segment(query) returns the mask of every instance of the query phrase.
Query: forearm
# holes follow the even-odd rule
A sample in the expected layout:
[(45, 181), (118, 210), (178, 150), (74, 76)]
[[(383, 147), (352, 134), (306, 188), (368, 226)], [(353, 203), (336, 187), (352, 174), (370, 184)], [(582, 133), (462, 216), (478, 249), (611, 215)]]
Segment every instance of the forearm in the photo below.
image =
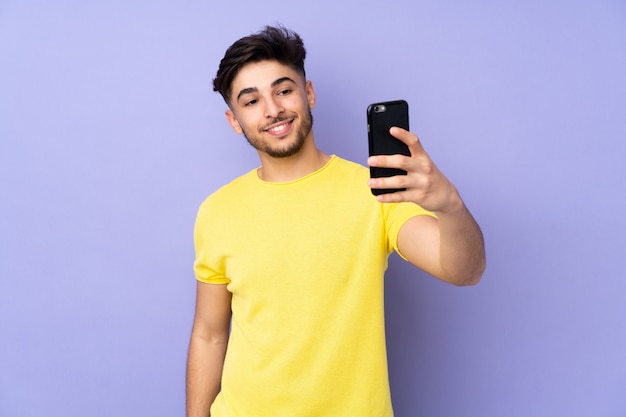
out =
[(220, 390), (221, 379), (227, 343), (227, 338), (217, 339), (211, 339), (202, 337), (193, 332), (191, 339), (188, 356), (186, 390), (187, 400), (187, 417), (206, 417), (210, 416), (210, 407)]
[(473, 285), (479, 281), (485, 268), (486, 262), (483, 235), (477, 223), (460, 198), (458, 202), (450, 211), (438, 212), (438, 218), (440, 238), (440, 260), (441, 268), (447, 281), (457, 285)]

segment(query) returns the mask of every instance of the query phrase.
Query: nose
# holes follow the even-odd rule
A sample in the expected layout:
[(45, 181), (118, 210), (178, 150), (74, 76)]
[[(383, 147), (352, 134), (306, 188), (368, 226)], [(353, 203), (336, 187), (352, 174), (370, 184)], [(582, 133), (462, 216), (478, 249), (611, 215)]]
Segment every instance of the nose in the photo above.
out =
[(279, 116), (284, 110), (282, 104), (273, 97), (266, 99), (265, 114), (266, 118), (275, 118)]

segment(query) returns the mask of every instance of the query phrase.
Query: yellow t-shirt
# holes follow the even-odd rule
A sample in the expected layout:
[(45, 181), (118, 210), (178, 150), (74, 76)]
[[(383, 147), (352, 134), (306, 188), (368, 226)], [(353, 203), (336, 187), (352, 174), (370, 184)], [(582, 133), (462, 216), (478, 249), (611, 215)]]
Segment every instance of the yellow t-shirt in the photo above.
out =
[(205, 283), (226, 284), (232, 295), (232, 322), (220, 393), (211, 407), (211, 417), (389, 417), (393, 415), (388, 382), (383, 309), (383, 278), (388, 256), (396, 246), (397, 234), (404, 222), (415, 215), (432, 215), (413, 203), (383, 204), (377, 202), (367, 186), (368, 169), (333, 155), (325, 166), (310, 175), (289, 183), (271, 183), (262, 181), (254, 170), (224, 186), (204, 201), (199, 210), (195, 228), (196, 260), (194, 266), (197, 279)]

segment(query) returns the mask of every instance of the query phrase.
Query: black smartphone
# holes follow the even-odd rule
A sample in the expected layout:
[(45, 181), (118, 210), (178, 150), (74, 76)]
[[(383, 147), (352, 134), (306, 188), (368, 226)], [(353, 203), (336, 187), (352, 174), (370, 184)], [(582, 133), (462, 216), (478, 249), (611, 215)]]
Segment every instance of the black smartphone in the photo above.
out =
[[(406, 144), (393, 136), (389, 133), (390, 128), (394, 126), (409, 130), (408, 103), (404, 100), (391, 101), (376, 103), (369, 105), (367, 109), (368, 138), (369, 146), (369, 155), (385, 155), (402, 154), (410, 157), (410, 152)], [(406, 175), (406, 171), (393, 168), (388, 168), (370, 167), (370, 175), (372, 178), (396, 176), (397, 175)], [(371, 189), (374, 195), (404, 191), (404, 189)]]

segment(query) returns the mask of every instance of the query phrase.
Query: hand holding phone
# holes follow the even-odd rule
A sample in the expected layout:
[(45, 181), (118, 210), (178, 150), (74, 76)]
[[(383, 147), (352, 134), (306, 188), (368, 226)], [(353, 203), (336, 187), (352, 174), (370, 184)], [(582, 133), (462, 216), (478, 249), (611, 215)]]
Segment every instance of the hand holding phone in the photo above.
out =
[[(389, 132), (390, 128), (394, 126), (409, 130), (408, 103), (403, 100), (398, 100), (371, 104), (367, 109), (368, 136), (369, 148), (369, 156), (403, 154), (401, 155), (411, 156), (408, 146), (400, 140), (392, 136)], [(394, 168), (370, 167), (370, 175), (372, 178), (396, 176), (397, 175), (407, 175), (406, 171)], [(374, 195), (404, 191), (404, 189), (371, 189)]]

